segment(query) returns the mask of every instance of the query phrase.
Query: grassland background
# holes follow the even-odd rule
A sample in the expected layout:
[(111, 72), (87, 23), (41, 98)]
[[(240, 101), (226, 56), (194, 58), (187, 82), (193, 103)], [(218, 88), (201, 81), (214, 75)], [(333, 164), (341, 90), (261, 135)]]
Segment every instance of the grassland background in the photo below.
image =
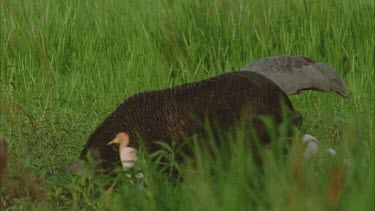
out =
[[(9, 187), (18, 191), (1, 190), (1, 206), (16, 209), (76, 209), (209, 210), (374, 210), (374, 112), (375, 10), (373, 1), (331, 0), (251, 1), (207, 0), (199, 1), (169, 0), (155, 1), (145, 0), (131, 1), (109, 0), (86, 1), (70, 0), (65, 1), (31, 0), (18, 1), (1, 0), (0, 57), (0, 130), (9, 143), (10, 160), (8, 166), (16, 184)], [(284, 163), (279, 161), (277, 156), (271, 156), (262, 171), (254, 167), (248, 152), (240, 147), (243, 136), (234, 137), (231, 156), (221, 151), (216, 158), (208, 161), (198, 157), (198, 173), (188, 166), (183, 181), (176, 185), (164, 174), (160, 174), (153, 165), (145, 167), (146, 179), (141, 183), (131, 184), (119, 176), (115, 178), (99, 177), (74, 177), (65, 173), (65, 168), (77, 158), (88, 136), (100, 122), (126, 98), (138, 92), (164, 88), (188, 82), (196, 81), (239, 69), (251, 61), (268, 56), (284, 54), (303, 55), (330, 65), (339, 71), (348, 88), (349, 98), (345, 100), (333, 94), (307, 92), (291, 98), (296, 109), (304, 115), (303, 130), (318, 137), (324, 146), (335, 147), (339, 153), (335, 160), (324, 155), (311, 161), (303, 161), (301, 152), (297, 146)], [(19, 187), (16, 183), (27, 174), (35, 174), (41, 181)], [(117, 186), (108, 199), (104, 193), (115, 179)], [(40, 196), (32, 192), (32, 186), (41, 186), (45, 192)], [(343, 164), (342, 159), (347, 159), (350, 164)], [(29, 169), (25, 173), (16, 169)]]

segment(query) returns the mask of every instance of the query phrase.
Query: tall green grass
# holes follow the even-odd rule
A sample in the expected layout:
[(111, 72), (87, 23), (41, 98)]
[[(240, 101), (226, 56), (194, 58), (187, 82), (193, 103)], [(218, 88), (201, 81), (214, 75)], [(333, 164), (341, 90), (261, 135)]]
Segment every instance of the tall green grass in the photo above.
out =
[[(18, 188), (18, 195), (1, 190), (1, 206), (20, 209), (41, 208), (110, 209), (229, 210), (237, 209), (284, 210), (374, 210), (374, 147), (375, 33), (375, 10), (373, 1), (323, 0), (264, 1), (218, 0), (190, 1), (174, 0), (154, 1), (146, 0), (130, 1), (108, 0), (88, 1), (2, 0), (1, 5), (0, 58), (0, 129), (10, 144), (8, 169), (27, 168), (42, 181), (36, 184), (47, 192), (42, 199), (28, 195), (28, 187)], [(132, 184), (121, 174), (115, 177), (95, 176), (74, 177), (65, 173), (65, 168), (77, 158), (88, 136), (100, 122), (126, 98), (139, 92), (169, 87), (188, 82), (196, 81), (239, 69), (251, 61), (268, 56), (282, 54), (303, 55), (328, 64), (337, 69), (347, 85), (349, 98), (344, 100), (332, 94), (308, 92), (290, 98), (304, 117), (303, 131), (318, 136), (323, 147), (335, 147), (339, 154), (334, 160), (323, 154), (309, 161), (302, 160), (302, 145), (293, 146), (285, 161), (271, 153), (278, 149), (266, 151), (264, 168), (260, 169), (253, 165), (250, 152), (242, 144), (247, 137), (240, 131), (230, 138), (229, 152), (219, 150), (214, 158), (197, 156), (193, 164), (177, 164), (184, 181), (176, 181), (160, 171), (151, 161), (141, 165), (146, 179)], [(106, 200), (105, 193), (111, 184), (116, 184), (112, 193)], [(21, 173), (13, 170), (14, 176)]]

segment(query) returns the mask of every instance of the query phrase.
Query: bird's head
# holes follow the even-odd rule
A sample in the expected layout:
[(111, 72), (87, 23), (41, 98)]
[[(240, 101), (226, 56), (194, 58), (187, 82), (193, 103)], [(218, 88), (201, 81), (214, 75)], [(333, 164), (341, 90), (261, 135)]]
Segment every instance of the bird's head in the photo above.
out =
[(116, 135), (115, 139), (114, 139), (107, 144), (107, 145), (118, 144), (123, 145), (125, 148), (129, 143), (129, 138), (128, 134), (124, 132), (121, 132)]

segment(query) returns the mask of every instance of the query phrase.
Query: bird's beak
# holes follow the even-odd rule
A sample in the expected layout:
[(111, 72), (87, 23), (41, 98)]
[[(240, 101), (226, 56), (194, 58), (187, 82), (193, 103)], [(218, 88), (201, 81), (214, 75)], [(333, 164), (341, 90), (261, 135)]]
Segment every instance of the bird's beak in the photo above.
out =
[(107, 145), (111, 145), (117, 143), (118, 143), (117, 140), (117, 138), (113, 139), (115, 140), (110, 141)]

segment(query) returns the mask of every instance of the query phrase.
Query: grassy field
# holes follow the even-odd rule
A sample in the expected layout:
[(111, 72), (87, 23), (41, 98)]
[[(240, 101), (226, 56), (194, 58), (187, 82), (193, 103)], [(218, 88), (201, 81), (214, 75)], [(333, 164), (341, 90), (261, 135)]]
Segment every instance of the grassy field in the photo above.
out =
[[(191, 0), (134, 1), (104, 0), (91, 1), (1, 0), (0, 30), (0, 131), (9, 142), (8, 179), (1, 183), (1, 207), (14, 210), (31, 209), (175, 210), (374, 210), (374, 162), (375, 146), (374, 142), (375, 38), (375, 8), (372, 0), (313, 0), (278, 1), (274, 0)], [(171, 153), (164, 153), (171, 158), (167, 164), (181, 173), (183, 180), (172, 179), (168, 173), (162, 173), (154, 162), (139, 163), (146, 179), (130, 182), (121, 172), (114, 177), (93, 175), (73, 176), (65, 173), (65, 168), (77, 159), (86, 140), (95, 127), (126, 98), (143, 91), (159, 89), (196, 81), (239, 69), (254, 60), (270, 55), (294, 54), (306, 56), (330, 65), (339, 71), (348, 88), (349, 98), (345, 100), (333, 94), (310, 92), (291, 97), (295, 107), (304, 117), (303, 131), (318, 137), (323, 147), (334, 147), (339, 154), (334, 159), (323, 153), (309, 160), (303, 160), (301, 144), (294, 145), (286, 158), (281, 157), (277, 146), (272, 146), (263, 152), (265, 163), (262, 169), (253, 164), (249, 150), (242, 147), (247, 135), (241, 129), (230, 138), (229, 152), (219, 148), (211, 158), (197, 156), (194, 164), (176, 164)], [(150, 161), (150, 156), (143, 153), (146, 160)]]

